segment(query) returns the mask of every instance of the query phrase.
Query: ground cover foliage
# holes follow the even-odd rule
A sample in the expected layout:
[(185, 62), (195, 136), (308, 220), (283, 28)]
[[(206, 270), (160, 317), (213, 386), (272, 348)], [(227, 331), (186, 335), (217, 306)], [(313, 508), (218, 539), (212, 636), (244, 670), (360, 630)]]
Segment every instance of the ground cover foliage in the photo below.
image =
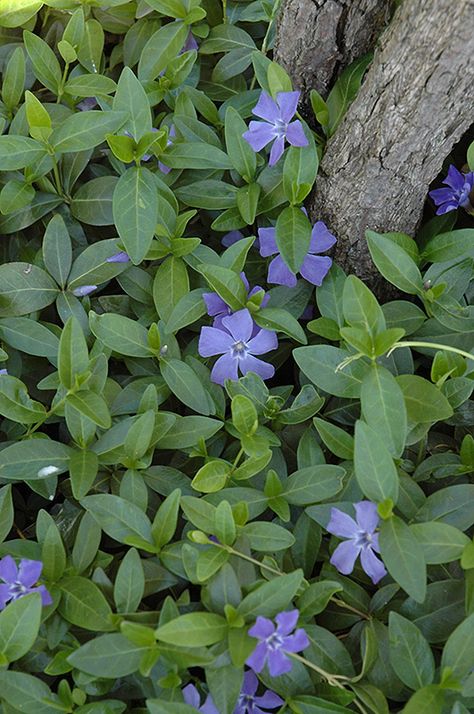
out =
[(1, 444), (0, 453), (0, 694), (1, 712), (203, 714), (390, 712), (463, 714), (474, 710), (474, 447), (472, 290), (474, 230), (468, 226), (474, 152), (469, 149), (463, 175), (450, 168), (448, 187), (432, 195), (437, 208), (416, 235), (367, 233), (367, 246), (378, 269), (399, 295), (382, 305), (358, 278), (345, 275), (325, 254), (336, 239), (301, 209), (317, 177), (318, 159), (356, 91), (370, 58), (359, 60), (340, 77), (326, 102), (313, 92), (311, 128), (297, 113), (297, 97), (285, 72), (271, 60), (274, 6), (266, 0), (220, 4), (214, 0), (88, 0), (2, 0), (0, 7), (0, 234)]

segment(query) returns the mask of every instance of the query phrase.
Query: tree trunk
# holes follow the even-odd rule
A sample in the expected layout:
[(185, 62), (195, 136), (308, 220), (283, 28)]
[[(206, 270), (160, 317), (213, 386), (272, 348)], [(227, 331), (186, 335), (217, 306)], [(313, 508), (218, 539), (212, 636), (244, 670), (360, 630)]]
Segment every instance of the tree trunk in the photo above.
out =
[(367, 228), (382, 231), (401, 231), (413, 235), (420, 220), (429, 185), (440, 171), (444, 159), (473, 121), (474, 97), (474, 0), (435, 0), (404, 0), (396, 12), (389, 28), (383, 35), (361, 89), (327, 146), (309, 210), (313, 218), (323, 219), (338, 238), (336, 260), (345, 270), (355, 273), (373, 285), (377, 282), (376, 272), (367, 250), (364, 235)]
[(371, 50), (390, 17), (391, 0), (284, 0), (278, 22), (274, 54), (276, 60), (282, 64), (292, 79), (294, 86), (302, 90), (305, 99), (313, 87), (325, 98), (337, 75), (353, 61)]

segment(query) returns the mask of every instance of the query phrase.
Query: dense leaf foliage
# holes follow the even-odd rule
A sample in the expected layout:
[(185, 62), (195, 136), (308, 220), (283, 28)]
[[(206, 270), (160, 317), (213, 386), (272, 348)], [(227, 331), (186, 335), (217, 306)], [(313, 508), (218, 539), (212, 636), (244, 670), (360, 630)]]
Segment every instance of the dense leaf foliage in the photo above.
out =
[(426, 221), (417, 236), (367, 231), (367, 247), (378, 270), (400, 293), (383, 305), (360, 279), (345, 274), (326, 254), (336, 240), (321, 221), (311, 222), (302, 204), (316, 183), (319, 158), (358, 89), (371, 57), (360, 58), (340, 76), (326, 101), (312, 91), (313, 117), (306, 122), (297, 112), (298, 95), (285, 71), (270, 58), (277, 7), (267, 0), (220, 3), (216, 0), (2, 0), (0, 7), (0, 231), (2, 235), (0, 275), (0, 610), (0, 705), (2, 713), (155, 714), (348, 713), (462, 714), (474, 710), (474, 401), (474, 339), (473, 286), (474, 231), (468, 224), (473, 174), (451, 168), (445, 185), (432, 193), (439, 213)]

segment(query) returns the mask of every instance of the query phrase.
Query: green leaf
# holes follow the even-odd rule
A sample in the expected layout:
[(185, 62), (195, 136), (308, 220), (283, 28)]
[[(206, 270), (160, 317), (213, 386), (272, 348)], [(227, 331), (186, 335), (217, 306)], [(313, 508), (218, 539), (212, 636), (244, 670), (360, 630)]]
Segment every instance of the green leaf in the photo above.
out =
[(319, 93), (314, 89), (310, 89), (310, 100), (311, 104), (315, 117), (318, 122), (323, 128), (326, 127), (329, 121), (329, 113), (328, 108), (326, 103)]
[(126, 113), (110, 111), (105, 112), (92, 110), (80, 113), (76, 113), (64, 120), (58, 128), (54, 130), (50, 138), (50, 142), (58, 154), (83, 151), (94, 148), (105, 141), (106, 135), (114, 132), (121, 128), (126, 120)]
[(282, 258), (293, 274), (298, 272), (309, 250), (312, 227), (310, 222), (306, 215), (300, 209), (293, 206), (290, 206), (282, 210), (278, 217), (276, 225), (276, 243)]
[(304, 506), (331, 498), (342, 490), (344, 476), (346, 472), (341, 466), (322, 464), (324, 465), (313, 466), (301, 469), (292, 474), (284, 483), (284, 488), (280, 495), (289, 503), (293, 505)]
[(44, 147), (37, 141), (29, 137), (4, 135), (0, 137), (0, 171), (11, 171), (24, 168), (43, 158), (46, 154)]
[[(72, 450), (65, 444), (48, 439), (32, 439), (17, 442), (10, 445), (0, 451), (0, 478), (10, 480), (26, 480), (31, 481), (44, 478), (52, 473), (59, 474), (67, 470), (70, 456)], [(47, 468), (49, 473), (44, 472)]]
[(287, 153), (284, 164), (283, 177), (283, 185), (285, 194), (288, 201), (293, 204), (298, 204), (302, 202), (311, 189), (315, 181), (318, 169), (319, 160), (314, 140), (312, 140), (308, 146), (302, 147), (290, 146)]
[(351, 434), (345, 431), (341, 428), (331, 423), (314, 416), (313, 422), (321, 438), (326, 446), (332, 453), (340, 458), (345, 459), (353, 460), (354, 448), (354, 439)]
[(361, 420), (357, 420), (355, 428), (354, 461), (355, 474), (360, 487), (367, 498), (377, 502), (383, 501), (390, 498), (395, 503), (397, 502), (399, 487), (397, 470), (392, 457), (379, 432)]
[(413, 423), (431, 423), (436, 421), (449, 419), (452, 415), (453, 411), (451, 405), (440, 389), (422, 377), (417, 375), (404, 374), (395, 378), (402, 391), (404, 396), (407, 413), (409, 421)]
[(103, 397), (89, 390), (82, 390), (68, 396), (66, 402), (66, 410), (72, 408), (88, 419), (102, 428), (107, 429), (111, 427), (111, 418), (108, 406)]
[(183, 295), (173, 308), (166, 325), (166, 333), (174, 334), (179, 330), (195, 322), (206, 313), (206, 307), (202, 297), (204, 289), (195, 289)]
[(242, 528), (242, 532), (249, 538), (252, 550), (268, 552), (274, 552), (287, 549), (293, 545), (295, 541), (294, 536), (285, 528), (274, 523), (261, 521), (249, 523)]
[(62, 595), (58, 610), (62, 617), (72, 624), (91, 631), (106, 631), (114, 629), (111, 620), (112, 611), (107, 601), (99, 588), (92, 581), (80, 576), (69, 576), (62, 579), (60, 583)]
[(23, 36), (24, 44), (32, 64), (36, 78), (47, 88), (56, 95), (59, 94), (61, 85), (62, 75), (60, 64), (53, 51), (46, 42), (37, 35), (29, 31), (24, 31)]
[(41, 420), (47, 412), (41, 403), (31, 399), (23, 382), (10, 375), (2, 375), (0, 397), (0, 414), (13, 421), (25, 424), (32, 424)]
[(35, 196), (35, 189), (28, 183), (22, 180), (16, 180), (12, 179), (7, 182), (0, 191), (0, 213), (7, 215), (30, 205)]
[(343, 370), (336, 371), (338, 366), (350, 355), (347, 351), (328, 345), (314, 345), (307, 347), (296, 348), (293, 353), (296, 362), (302, 371), (316, 386), (332, 395), (348, 398), (359, 398), (362, 381), (369, 368), (368, 364), (361, 360), (355, 361), (348, 365)]
[(372, 59), (372, 54), (370, 53), (358, 59), (347, 67), (338, 78), (335, 83), (328, 96), (326, 103), (328, 114), (328, 135), (331, 136), (339, 125), (348, 107), (356, 96), (366, 70)]
[(233, 107), (229, 106), (226, 111), (225, 118), (225, 133), (227, 152), (234, 168), (242, 177), (246, 177), (246, 181), (254, 178), (256, 167), (256, 154), (246, 140), (242, 136), (248, 128), (239, 113)]
[(120, 354), (132, 357), (152, 357), (155, 353), (148, 345), (148, 333), (145, 327), (136, 321), (124, 316), (110, 313), (101, 315), (97, 315), (91, 312), (89, 316), (91, 329), (94, 335), (108, 347)]
[(199, 554), (196, 566), (196, 575), (199, 582), (204, 582), (208, 580), (219, 571), (228, 560), (230, 556), (228, 552), (213, 547)]
[(194, 169), (203, 170), (207, 169), (222, 170), (227, 170), (233, 168), (232, 162), (226, 153), (219, 148), (203, 142), (187, 142), (183, 143), (174, 143), (162, 154), (161, 160), (167, 167), (179, 169)]
[(166, 67), (170, 61), (176, 57), (185, 43), (189, 31), (189, 27), (180, 22), (166, 24), (155, 32), (148, 41), (142, 51), (138, 68), (138, 78), (142, 81), (154, 80)]
[(49, 273), (62, 288), (66, 285), (68, 275), (70, 271), (72, 260), (72, 249), (70, 237), (64, 220), (60, 214), (56, 214), (49, 222), (43, 238), (43, 244), (42, 248), (44, 264)]
[(450, 667), (454, 677), (461, 679), (473, 669), (474, 665), (474, 614), (470, 614), (467, 618), (456, 627), (449, 637), (444, 648), (441, 661), (441, 668)]
[(461, 530), (468, 530), (474, 524), (474, 515), (472, 507), (472, 500), (474, 497), (474, 484), (458, 484), (460, 485), (449, 486), (433, 493), (428, 496), (422, 506), (417, 512), (415, 517), (417, 521), (439, 521), (460, 529)]
[(122, 130), (128, 131), (137, 142), (139, 141), (144, 134), (151, 131), (152, 127), (152, 118), (149, 100), (147, 95), (141, 83), (129, 67), (124, 67), (121, 73), (114, 99), (113, 106), (114, 111), (126, 112), (130, 115)]
[(209, 461), (200, 468), (193, 479), (191, 484), (194, 489), (203, 493), (213, 493), (219, 491), (224, 488), (230, 476), (232, 469), (232, 464), (226, 461), (219, 459), (214, 459)]
[(423, 280), (420, 272), (416, 264), (411, 257), (407, 254), (405, 250), (387, 236), (368, 230), (366, 233), (367, 242), (372, 259), (380, 272), (387, 280), (404, 292), (415, 295), (423, 295)]
[(397, 675), (406, 686), (415, 691), (433, 682), (435, 670), (434, 658), (430, 646), (418, 628), (411, 621), (392, 611), (389, 616), (390, 661)]
[(0, 672), (0, 685), (3, 699), (11, 706), (20, 711), (22, 707), (24, 712), (30, 711), (36, 714), (57, 714), (57, 709), (46, 702), (53, 700), (53, 696), (51, 691), (45, 682), (29, 674), (10, 670)]
[(153, 176), (148, 169), (141, 167), (131, 167), (121, 176), (115, 188), (113, 196), (113, 213), (115, 225), (126, 250), (134, 264), (139, 264), (145, 257), (151, 245), (158, 218), (157, 192)]
[(110, 494), (98, 494), (84, 497), (81, 501), (81, 505), (92, 514), (105, 533), (119, 542), (126, 542), (130, 538), (138, 537), (152, 544), (151, 529), (151, 524), (145, 513), (134, 504), (118, 496)]
[[(12, 111), (20, 102), (23, 96), (26, 72), (26, 67), (24, 51), (22, 47), (17, 47), (12, 53), (3, 72), (1, 93), (2, 99), (8, 111)], [(2, 14), (3, 10), (0, 10), (0, 25), (4, 16)]]
[[(74, 77), (70, 77), (66, 83), (64, 89), (67, 93), (75, 97), (96, 97), (105, 96), (116, 91), (118, 85), (111, 78), (98, 74), (84, 74)], [(119, 108), (114, 105), (114, 110)]]
[(113, 216), (113, 197), (115, 188), (119, 179), (115, 176), (102, 176), (93, 179), (81, 185), (73, 195), (70, 206), (72, 215), (80, 222), (95, 226), (112, 225), (114, 221)]
[(11, 484), (9, 484), (0, 488), (0, 543), (4, 541), (6, 537), (9, 533), (13, 525), (14, 517), (14, 513), (12, 497), (12, 489)]
[(215, 413), (215, 408), (201, 382), (198, 376), (188, 364), (177, 359), (169, 359), (160, 361), (160, 369), (162, 376), (169, 388), (178, 398), (182, 402), (198, 413), (206, 415)]
[(55, 283), (44, 270), (28, 263), (18, 262), (16, 263), (5, 263), (0, 266), (0, 317), (10, 317), (27, 314), (43, 308), (51, 304), (55, 299), (59, 291)]
[(394, 457), (400, 457), (404, 451), (407, 432), (407, 415), (403, 392), (393, 375), (386, 369), (375, 363), (372, 368), (363, 379), (361, 393), (361, 407), (362, 415), (367, 424), (379, 434), (384, 444)]
[(127, 553), (121, 562), (116, 577), (114, 587), (114, 599), (118, 613), (132, 613), (136, 611), (141, 601), (144, 594), (145, 584), (145, 578), (142, 563), (138, 552), (135, 548), (131, 548)]
[(94, 452), (81, 449), (73, 452), (70, 459), (69, 470), (72, 490), (74, 498), (79, 500), (87, 494), (95, 480), (98, 470), (98, 457)]
[(169, 320), (174, 308), (183, 297), (189, 293), (189, 281), (186, 263), (180, 258), (169, 256), (159, 267), (156, 272), (153, 284), (153, 295), (155, 306), (160, 317), (165, 321)]
[(189, 647), (197, 647), (211, 645), (223, 640), (227, 632), (228, 627), (225, 619), (219, 615), (205, 612), (195, 612), (185, 614), (168, 622), (157, 629), (155, 633), (157, 640), (163, 642), (175, 645)]
[(0, 614), (0, 653), (10, 662), (16, 661), (29, 652), (33, 646), (38, 635), (41, 618), (42, 604), (39, 593), (31, 593), (11, 602)]
[(68, 389), (74, 387), (78, 376), (87, 370), (89, 366), (89, 357), (87, 345), (82, 329), (78, 321), (75, 317), (71, 316), (65, 325), (60, 338), (58, 357), (58, 371), (61, 384)]
[(345, 320), (352, 327), (363, 327), (370, 335), (375, 336), (386, 328), (385, 318), (382, 310), (376, 298), (367, 286), (356, 276), (351, 275), (346, 278), (344, 285), (342, 306)]
[(210, 286), (223, 300), (234, 311), (244, 308), (247, 300), (247, 293), (244, 284), (239, 276), (232, 270), (222, 267), (213, 265), (209, 266), (201, 264), (194, 268), (204, 276)]
[(115, 679), (129, 675), (138, 670), (142, 658), (148, 648), (134, 644), (121, 634), (115, 633), (97, 637), (87, 642), (69, 656), (68, 660), (74, 667), (95, 677), (99, 673), (104, 679)]
[(276, 308), (266, 307), (255, 313), (254, 317), (255, 321), (260, 327), (271, 330), (282, 332), (301, 344), (307, 344), (307, 339), (304, 331), (299, 322), (287, 310)]
[(464, 549), (471, 541), (462, 531), (446, 523), (436, 522), (431, 522), (427, 523), (415, 523), (410, 525), (410, 528), (423, 549), (425, 560), (428, 565), (433, 564), (442, 564), (451, 562), (460, 559)]
[(175, 192), (178, 199), (189, 206), (211, 210), (223, 209), (236, 206), (236, 198), (238, 189), (234, 186), (225, 182), (212, 179), (199, 181), (176, 188)]
[(381, 523), (379, 540), (382, 559), (389, 573), (394, 579), (415, 601), (420, 603), (424, 601), (426, 594), (426, 567), (422, 548), (408, 526), (398, 516), (393, 516)]
[(433, 684), (422, 688), (413, 695), (402, 710), (402, 714), (441, 714), (443, 708), (445, 697), (445, 691), (438, 686)]
[(474, 229), (467, 228), (446, 232), (436, 235), (429, 240), (422, 253), (423, 259), (431, 263), (450, 261), (467, 255), (472, 256), (474, 253)]
[(153, 541), (159, 550), (172, 539), (177, 527), (178, 516), (181, 496), (181, 490), (177, 487), (164, 499), (157, 511), (152, 524), (152, 533)]

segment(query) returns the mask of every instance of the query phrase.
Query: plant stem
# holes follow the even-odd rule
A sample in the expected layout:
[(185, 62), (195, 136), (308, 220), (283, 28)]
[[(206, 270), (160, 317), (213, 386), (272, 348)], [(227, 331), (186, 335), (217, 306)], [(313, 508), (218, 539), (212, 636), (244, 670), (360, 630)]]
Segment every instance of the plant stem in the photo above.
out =
[(299, 655), (294, 653), (286, 652), (287, 655), (303, 664), (314, 671), (315, 671), (327, 681), (330, 686), (335, 686), (339, 688), (344, 689), (344, 685), (342, 684), (342, 680), (349, 681), (349, 678), (343, 675), (335, 675), (328, 672), (307, 660)]
[(330, 601), (334, 603), (338, 606), (342, 608), (346, 609), (358, 615), (364, 619), (369, 620), (371, 619), (370, 615), (359, 610), (339, 599), (331, 596)]
[(388, 358), (394, 350), (403, 347), (420, 347), (432, 349), (436, 349), (454, 353), (472, 361), (474, 361), (474, 355), (460, 349), (443, 344), (419, 341), (402, 341), (394, 344), (387, 353)]

